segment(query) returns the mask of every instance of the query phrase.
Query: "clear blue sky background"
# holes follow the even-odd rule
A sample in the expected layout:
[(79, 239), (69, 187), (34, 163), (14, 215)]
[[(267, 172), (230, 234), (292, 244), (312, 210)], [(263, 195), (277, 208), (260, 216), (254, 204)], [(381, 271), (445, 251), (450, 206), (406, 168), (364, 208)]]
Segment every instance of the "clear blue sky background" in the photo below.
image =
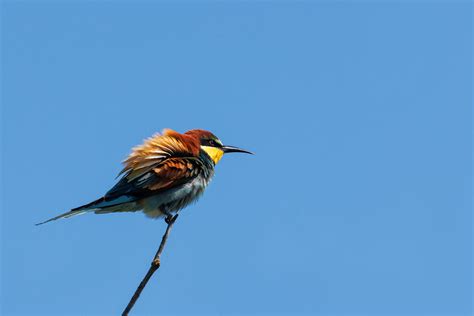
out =
[(9, 1), (2, 4), (2, 249), (1, 302), (3, 315), (117, 315), (122, 311), (146, 270), (166, 225), (139, 214), (86, 215), (38, 227), (32, 224), (99, 197), (114, 184), (114, 179), (131, 147), (166, 126), (182, 132), (192, 128), (210, 129), (226, 143), (254, 150), (257, 156), (229, 155), (217, 166), (216, 177), (201, 200), (182, 212), (163, 255), (163, 264), (136, 305), (133, 315), (299, 315), (472, 315), (472, 202), (471, 171), (472, 3), (401, 2), (392, 4), (308, 2), (125, 2), (77, 1), (73, 3)]

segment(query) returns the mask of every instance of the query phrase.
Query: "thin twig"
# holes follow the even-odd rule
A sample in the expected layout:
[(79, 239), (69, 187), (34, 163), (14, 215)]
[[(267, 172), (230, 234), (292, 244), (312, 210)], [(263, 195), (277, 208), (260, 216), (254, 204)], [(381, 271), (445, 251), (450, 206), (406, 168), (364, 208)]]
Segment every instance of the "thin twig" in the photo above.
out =
[(122, 316), (127, 316), (131, 310), (138, 299), (141, 293), (154, 273), (160, 266), (160, 257), (166, 243), (169, 234), (172, 227), (178, 216), (178, 214), (166, 217), (165, 221), (166, 221), (168, 225), (164, 234), (162, 240), (149, 269), (145, 276), (139, 285), (127, 306), (123, 311)]

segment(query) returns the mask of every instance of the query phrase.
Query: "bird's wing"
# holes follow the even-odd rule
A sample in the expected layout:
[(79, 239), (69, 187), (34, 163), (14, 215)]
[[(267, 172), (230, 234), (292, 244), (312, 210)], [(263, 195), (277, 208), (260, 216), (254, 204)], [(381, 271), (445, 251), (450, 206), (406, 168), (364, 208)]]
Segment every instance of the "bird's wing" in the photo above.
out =
[(146, 140), (142, 145), (135, 147), (130, 155), (124, 162), (125, 166), (121, 173), (123, 175), (119, 182), (110, 190), (105, 195), (105, 200), (112, 200), (124, 195), (128, 196), (132, 199), (151, 195), (163, 190), (179, 185), (198, 175), (202, 168), (202, 164), (198, 158), (199, 152), (199, 143), (196, 143), (192, 138), (187, 139), (185, 135), (169, 130), (165, 130), (163, 135), (158, 134)]
[(198, 158), (192, 157), (172, 157), (164, 160), (156, 165), (150, 170), (137, 177), (130, 179), (126, 176), (122, 177), (120, 181), (110, 190), (105, 195), (105, 200), (113, 200), (123, 196), (128, 196), (132, 200), (137, 199), (156, 194), (163, 191), (185, 183), (199, 175), (202, 171), (202, 164)]

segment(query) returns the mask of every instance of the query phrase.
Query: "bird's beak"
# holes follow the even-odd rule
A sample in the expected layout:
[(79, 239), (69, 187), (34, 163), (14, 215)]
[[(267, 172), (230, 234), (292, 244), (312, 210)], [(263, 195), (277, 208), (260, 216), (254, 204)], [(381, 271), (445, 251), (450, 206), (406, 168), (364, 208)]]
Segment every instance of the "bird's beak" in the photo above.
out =
[(226, 145), (221, 147), (225, 154), (226, 153), (238, 152), (242, 153), (253, 154), (252, 152), (242, 149), (238, 148), (239, 147), (229, 146)]

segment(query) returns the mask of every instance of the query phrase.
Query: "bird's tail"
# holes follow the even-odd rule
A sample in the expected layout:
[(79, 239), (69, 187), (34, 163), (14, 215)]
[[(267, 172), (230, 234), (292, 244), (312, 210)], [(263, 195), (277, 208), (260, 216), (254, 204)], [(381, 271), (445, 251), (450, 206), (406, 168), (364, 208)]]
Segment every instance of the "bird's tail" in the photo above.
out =
[(68, 218), (74, 216), (83, 214), (87, 212), (87, 210), (77, 211), (72, 211), (71, 209), (71, 211), (64, 213), (55, 217), (49, 219), (45, 221), (35, 224), (36, 226), (44, 224), (58, 219), (64, 218)]
[(67, 218), (79, 215), (89, 212), (94, 212), (97, 214), (102, 214), (114, 212), (135, 211), (137, 210), (137, 205), (134, 200), (120, 198), (110, 201), (106, 201), (104, 197), (102, 197), (92, 202), (73, 209), (67, 212), (42, 222), (36, 224), (37, 226), (59, 219), (63, 218)]

